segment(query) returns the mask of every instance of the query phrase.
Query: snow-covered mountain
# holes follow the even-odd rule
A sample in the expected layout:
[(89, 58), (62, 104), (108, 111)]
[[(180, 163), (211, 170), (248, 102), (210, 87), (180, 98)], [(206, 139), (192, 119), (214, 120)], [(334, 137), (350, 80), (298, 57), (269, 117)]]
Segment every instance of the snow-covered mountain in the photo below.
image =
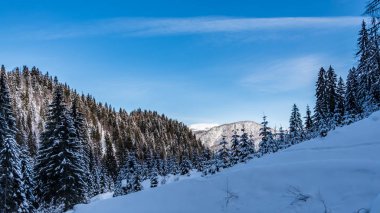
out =
[(340, 213), (357, 212), (376, 213), (380, 203), (380, 140), (378, 136), (378, 132), (380, 125), (380, 111), (366, 119), (345, 127), (332, 131), (324, 138), (317, 138), (294, 146), (274, 154), (270, 154), (258, 159), (254, 159), (245, 164), (241, 164), (211, 176), (203, 177), (195, 177), (172, 183), (152, 189), (151, 188), (124, 196), (97, 201), (86, 205), (77, 205), (74, 210), (75, 213), (129, 212), (138, 213), (154, 212), (177, 213), (191, 213), (195, 212), (220, 213), (226, 212), (247, 213), (255, 212), (262, 213), (288, 213), (301, 212), (314, 213), (327, 212)]
[(192, 130), (194, 132), (202, 131), (206, 131), (216, 126), (220, 126), (218, 124), (212, 123), (197, 123), (199, 124), (195, 124), (189, 125), (190, 130)]
[(241, 121), (239, 122), (231, 123), (213, 127), (207, 130), (195, 130), (191, 128), (198, 139), (206, 146), (212, 149), (216, 149), (218, 146), (223, 137), (224, 135), (229, 143), (232, 139), (232, 135), (236, 129), (240, 135), (242, 129), (243, 129), (250, 135), (252, 135), (256, 145), (257, 146), (261, 139), (259, 135), (259, 131), (261, 127), (261, 125), (253, 121)]

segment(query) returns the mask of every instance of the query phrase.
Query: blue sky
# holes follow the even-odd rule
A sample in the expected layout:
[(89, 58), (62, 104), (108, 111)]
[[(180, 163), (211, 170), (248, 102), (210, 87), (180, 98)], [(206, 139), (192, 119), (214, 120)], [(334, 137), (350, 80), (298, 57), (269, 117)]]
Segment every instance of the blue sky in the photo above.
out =
[(348, 69), (355, 64), (356, 41), (365, 1), (359, 0), (287, 0), (261, 1), (257, 0), (223, 1), (210, 0), (194, 1), (186, 0), (176, 1), (162, 0), (116, 1), (112, 0), (102, 1), (45, 0), (35, 1), (8, 0), (0, 2), (0, 62), (10, 69), (24, 65), (39, 67), (42, 71), (51, 73), (81, 92), (92, 94), (100, 101), (109, 103), (117, 108), (122, 107), (129, 111), (139, 107), (158, 111), (188, 124), (201, 123), (222, 123), (244, 120), (260, 121), (263, 114), (268, 116), (271, 126), (287, 125), (292, 104), (297, 102), (303, 115), (307, 104), (313, 106), (316, 74), (321, 66), (333, 65), (339, 75), (346, 76)]

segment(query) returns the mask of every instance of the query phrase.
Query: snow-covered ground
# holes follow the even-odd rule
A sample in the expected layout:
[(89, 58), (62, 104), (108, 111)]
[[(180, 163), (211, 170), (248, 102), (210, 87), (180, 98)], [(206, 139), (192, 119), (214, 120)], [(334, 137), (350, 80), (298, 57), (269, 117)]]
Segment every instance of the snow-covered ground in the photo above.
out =
[(326, 138), (318, 138), (292, 147), (278, 153), (266, 156), (260, 159), (255, 159), (246, 164), (239, 165), (212, 176), (204, 177), (196, 177), (172, 183), (156, 188), (116, 198), (98, 200), (86, 205), (77, 205), (73, 211), (77, 213), (119, 212), (144, 213), (192, 213), (196, 212), (263, 213), (321, 213), (325, 212), (340, 213), (368, 212), (364, 209), (375, 209), (370, 213), (380, 213), (380, 207), (380, 145), (380, 111), (370, 117), (355, 124), (330, 132)]

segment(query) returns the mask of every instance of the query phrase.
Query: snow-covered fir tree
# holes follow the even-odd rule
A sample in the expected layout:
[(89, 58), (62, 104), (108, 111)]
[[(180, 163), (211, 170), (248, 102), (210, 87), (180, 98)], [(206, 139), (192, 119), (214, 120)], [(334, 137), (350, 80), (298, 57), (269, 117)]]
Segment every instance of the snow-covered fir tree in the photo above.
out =
[(368, 93), (369, 91), (370, 101), (370, 109), (368, 110), (374, 111), (378, 109), (380, 105), (380, 55), (379, 40), (380, 38), (378, 33), (379, 29), (379, 24), (378, 18), (373, 17), (371, 22), (371, 26), (369, 30), (370, 53), (370, 56), (368, 60), (368, 65), (370, 66), (370, 70), (368, 74), (369, 81), (368, 83), (370, 87)]
[(316, 95), (316, 101), (314, 111), (314, 117), (313, 115), (316, 130), (319, 131), (322, 127), (326, 125), (326, 121), (328, 114), (327, 102), (326, 81), (326, 72), (324, 68), (322, 67), (319, 72), (318, 75), (318, 79), (316, 85), (316, 92), (315, 97)]
[(93, 191), (89, 190), (93, 188), (93, 179), (91, 176), (90, 166), (90, 162), (91, 148), (88, 141), (87, 130), (83, 114), (80, 110), (79, 101), (78, 102), (79, 97), (75, 96), (72, 102), (70, 111), (73, 121), (76, 132), (77, 139), (81, 145), (81, 154), (83, 157), (83, 163), (82, 168), (85, 173), (85, 177), (84, 175), (87, 190), (87, 194), (94, 196), (92, 195), (94, 195)]
[[(29, 212), (32, 208), (27, 198), (27, 189), (24, 180), (21, 163), (22, 161), (22, 154), (20, 148), (15, 139), (17, 129), (16, 128), (16, 123), (11, 105), (11, 100), (8, 87), (4, 65), (1, 67), (0, 86), (0, 210), (3, 212)], [(31, 177), (26, 177), (27, 179)]]
[(240, 137), (240, 141), (238, 147), (239, 151), (240, 149), (239, 155), (240, 153), (239, 160), (241, 162), (245, 162), (253, 157), (250, 155), (254, 153), (254, 146), (253, 141), (249, 136), (245, 129), (243, 129), (241, 130), (242, 134)]
[(350, 124), (351, 123), (355, 121), (357, 115), (358, 115), (363, 112), (362, 111), (361, 105), (359, 104), (358, 99), (358, 95), (359, 95), (358, 91), (359, 87), (358, 83), (357, 76), (356, 68), (354, 67), (349, 70), (349, 72), (347, 78), (347, 83), (345, 97), (345, 117), (346, 123)]
[(34, 193), (35, 187), (35, 177), (33, 169), (33, 160), (30, 156), (30, 154), (26, 145), (27, 144), (23, 144), (21, 147), (21, 170), (24, 182), (25, 191), (25, 195), (28, 202), (29, 208), (29, 212), (33, 212), (35, 211), (35, 207), (38, 206), (36, 202), (37, 201)]
[(137, 161), (136, 156), (136, 152), (132, 151), (127, 155), (127, 159), (124, 164), (119, 173), (116, 181), (114, 197), (123, 195), (142, 190), (140, 172), (141, 167)]
[(327, 106), (327, 124), (329, 129), (333, 129), (336, 125), (334, 117), (336, 111), (337, 99), (337, 76), (334, 69), (330, 66), (326, 73), (326, 86)]
[(359, 57), (359, 64), (356, 70), (357, 74), (358, 88), (358, 101), (360, 105), (364, 112), (370, 112), (375, 110), (380, 100), (380, 91), (378, 87), (378, 80), (380, 65), (380, 59), (378, 41), (379, 40), (378, 33), (378, 25), (377, 21), (374, 17), (372, 20), (372, 25), (369, 30), (366, 28), (366, 24), (363, 20), (362, 28), (359, 33), (357, 57)]
[(345, 99), (346, 87), (343, 79), (341, 78), (343, 77), (339, 77), (338, 84), (337, 83), (336, 99), (335, 116), (334, 114), (335, 121), (338, 126), (340, 126), (344, 123), (345, 113)]
[(296, 104), (294, 104), (292, 108), (292, 110), (289, 122), (289, 135), (291, 143), (294, 144), (301, 142), (304, 138), (303, 127), (302, 118), (301, 120), (301, 115), (298, 108)]
[(105, 137), (105, 146), (106, 144), (105, 154), (103, 158), (103, 163), (107, 171), (107, 174), (114, 180), (116, 180), (118, 168), (117, 162), (114, 154), (114, 150), (112, 144), (110, 136), (107, 134)]
[(306, 110), (306, 116), (304, 117), (305, 121), (304, 122), (304, 126), (305, 132), (308, 138), (309, 138), (311, 133), (313, 132), (314, 126), (313, 122), (312, 117), (311, 111), (309, 105), (307, 105)]
[(189, 156), (183, 155), (179, 166), (180, 171), (180, 175), (187, 175), (189, 176), (190, 174), (190, 170), (191, 172), (192, 167), (191, 163), (188, 157)]
[(316, 94), (315, 92), (316, 101), (314, 111), (313, 120), (315, 132), (319, 133), (321, 136), (325, 136), (327, 134), (328, 128), (328, 120), (329, 112), (328, 103), (327, 82), (326, 72), (324, 68), (322, 67), (319, 72), (317, 81), (316, 86)]
[(284, 149), (288, 147), (289, 147), (290, 144), (288, 143), (287, 136), (282, 126), (280, 126), (279, 131), (277, 135), (277, 136), (276, 140), (279, 147), (279, 149)]
[(151, 173), (150, 176), (150, 187), (153, 188), (157, 187), (158, 185), (158, 174), (157, 169), (156, 167), (152, 167), (152, 169), (150, 173)]
[(238, 133), (236, 129), (232, 131), (234, 132), (233, 133), (231, 141), (231, 164), (233, 165), (239, 162), (240, 157), (241, 155), (241, 151), (239, 147), (240, 141), (240, 135), (238, 135)]
[(260, 143), (258, 152), (259, 156), (261, 156), (265, 154), (270, 153), (277, 151), (272, 148), (276, 146), (274, 146), (274, 142), (272, 134), (268, 125), (267, 117), (265, 116), (263, 116), (263, 120), (261, 124), (262, 126), (260, 129), (260, 134), (259, 134), (262, 138)]
[(223, 136), (222, 140), (219, 144), (219, 148), (217, 152), (218, 163), (218, 167), (222, 168), (226, 168), (231, 166), (231, 157), (230, 152), (231, 152), (228, 146), (228, 141), (227, 143), (226, 138), (227, 137)]
[(58, 205), (63, 204), (65, 210), (72, 208), (76, 203), (86, 202), (86, 191), (85, 172), (82, 167), (84, 165), (83, 149), (81, 142), (77, 138), (76, 131), (72, 117), (63, 100), (63, 90), (59, 86), (55, 91), (53, 100), (48, 109), (48, 117), (44, 132), (42, 133), (40, 146), (37, 153), (35, 171), (36, 175), (37, 197), (40, 204), (51, 204)]

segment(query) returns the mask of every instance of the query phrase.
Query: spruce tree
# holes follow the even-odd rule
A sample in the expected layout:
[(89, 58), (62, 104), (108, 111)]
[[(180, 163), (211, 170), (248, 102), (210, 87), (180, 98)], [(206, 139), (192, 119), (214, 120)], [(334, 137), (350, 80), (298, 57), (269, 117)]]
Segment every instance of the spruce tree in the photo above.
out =
[(103, 158), (103, 164), (109, 176), (115, 181), (117, 176), (117, 164), (110, 136), (107, 134), (106, 133), (105, 139), (105, 143), (106, 147), (105, 151), (105, 155)]
[[(377, 39), (377, 33), (374, 26), (369, 30), (367, 29), (365, 21), (363, 21), (361, 30), (359, 32), (357, 57), (359, 57), (359, 63), (356, 71), (358, 75), (356, 75), (358, 83), (358, 93), (357, 100), (360, 106), (365, 113), (371, 110), (373, 106), (373, 97), (371, 93), (371, 89), (373, 85), (372, 71), (378, 68), (378, 50)], [(372, 24), (375, 25), (375, 23)]]
[(75, 96), (72, 102), (71, 110), (70, 110), (72, 118), (73, 118), (74, 127), (76, 132), (77, 139), (81, 145), (81, 149), (80, 151), (83, 158), (82, 163), (83, 161), (82, 169), (84, 170), (85, 174), (85, 181), (88, 194), (92, 194), (91, 193), (90, 189), (94, 183), (92, 181), (90, 169), (90, 162), (91, 148), (88, 141), (87, 129), (83, 113), (80, 111), (79, 106), (79, 100), (77, 96)]
[(231, 160), (230, 151), (228, 147), (228, 143), (225, 136), (223, 136), (222, 140), (219, 144), (220, 147), (217, 153), (217, 155), (219, 162), (219, 167), (226, 168), (231, 166)]
[(150, 178), (150, 187), (153, 188), (154, 188), (158, 186), (158, 175), (157, 168), (155, 167), (153, 167), (150, 173), (151, 173)]
[(246, 129), (242, 129), (242, 134), (240, 138), (239, 146), (238, 147), (240, 151), (239, 152), (240, 156), (239, 157), (239, 161), (241, 162), (245, 162), (252, 157), (249, 155), (253, 154), (254, 150), (254, 146), (253, 142), (249, 137), (248, 133), (244, 130)]
[(333, 128), (335, 124), (334, 121), (334, 115), (336, 110), (337, 100), (337, 76), (332, 66), (330, 66), (326, 73), (326, 88), (328, 115), (328, 120), (332, 126)]
[(327, 96), (326, 81), (326, 72), (324, 68), (322, 67), (319, 72), (318, 75), (318, 79), (316, 85), (316, 91), (315, 95), (316, 99), (316, 102), (314, 110), (314, 115), (313, 117), (315, 126), (314, 127), (316, 131), (318, 131), (324, 128), (327, 124), (326, 125), (328, 114)]
[(91, 149), (89, 155), (89, 163), (90, 176), (91, 180), (90, 183), (92, 183), (88, 185), (89, 189), (89, 195), (92, 197), (98, 194), (102, 193), (103, 190), (101, 182), (102, 177), (102, 173), (101, 164), (100, 160), (96, 157), (95, 156), (93, 149)]
[(136, 157), (136, 153), (132, 150), (127, 156), (125, 163), (119, 172), (116, 183), (114, 197), (123, 195), (142, 190), (141, 181), (139, 171), (140, 167), (137, 161)]
[(357, 76), (356, 68), (354, 66), (351, 70), (350, 68), (347, 78), (347, 85), (345, 95), (345, 112), (346, 116), (345, 121), (349, 124), (355, 121), (355, 117), (361, 113), (362, 113), (362, 109), (358, 101), (358, 95), (359, 95), (358, 91), (359, 87), (358, 83)]
[(28, 202), (29, 208), (29, 212), (34, 212), (37, 205), (36, 200), (37, 202), (34, 192), (35, 186), (35, 182), (34, 180), (35, 176), (33, 170), (33, 160), (30, 156), (29, 151), (28, 153), (28, 148), (25, 143), (21, 148), (21, 170), (24, 182), (25, 190), (25, 195)]
[(312, 132), (314, 127), (310, 108), (307, 104), (306, 111), (306, 116), (304, 117), (305, 119), (305, 130), (308, 135)]
[(190, 174), (191, 168), (191, 164), (190, 160), (189, 160), (187, 155), (183, 154), (179, 167), (180, 167), (180, 175), (185, 175), (189, 176)]
[(279, 147), (279, 149), (284, 149), (288, 147), (289, 146), (286, 136), (286, 134), (282, 126), (280, 126), (277, 140), (277, 143)]
[(289, 123), (289, 134), (292, 145), (300, 142), (304, 139), (303, 128), (302, 120), (299, 111), (299, 110), (295, 103), (292, 108), (292, 110)]
[(380, 84), (379, 86), (380, 80), (380, 55), (379, 40), (380, 38), (378, 34), (379, 28), (379, 23), (377, 18), (372, 18), (371, 26), (369, 30), (370, 53), (370, 56), (368, 60), (368, 64), (370, 68), (369, 71), (368, 75), (369, 85), (368, 90), (370, 98), (369, 100), (370, 108), (369, 107), (370, 112), (377, 110), (380, 106)]
[(341, 126), (344, 122), (345, 108), (345, 93), (346, 87), (345, 89), (345, 84), (342, 78), (340, 77), (338, 82), (337, 89), (336, 103), (335, 116), (335, 120), (337, 124), (337, 125)]
[(231, 161), (232, 165), (233, 165), (239, 162), (239, 159), (241, 154), (240, 152), (241, 150), (239, 149), (240, 137), (238, 134), (236, 129), (232, 131), (234, 132), (233, 133), (231, 141)]
[(272, 147), (273, 146), (272, 144), (274, 141), (272, 136), (272, 132), (271, 132), (269, 127), (268, 126), (268, 121), (266, 120), (266, 116), (263, 116), (263, 120), (261, 124), (263, 126), (260, 128), (260, 132), (259, 134), (262, 138), (260, 143), (259, 146), (259, 156), (261, 156), (265, 154), (273, 152)]
[(82, 168), (83, 164), (82, 146), (80, 142), (77, 138), (76, 131), (73, 120), (70, 113), (67, 109), (63, 99), (62, 87), (58, 87), (55, 91), (52, 103), (49, 105), (48, 114), (45, 130), (41, 135), (41, 142), (37, 153), (35, 171), (36, 175), (37, 197), (40, 204), (50, 204), (57, 205), (64, 204), (64, 209), (67, 210), (71, 208), (76, 204), (86, 201), (86, 192), (85, 173)]
[(22, 154), (20, 148), (15, 139), (16, 137), (16, 123), (11, 105), (11, 100), (4, 66), (1, 67), (0, 86), (0, 210), (4, 212), (29, 212), (30, 208), (26, 195), (26, 191), (21, 162)]

